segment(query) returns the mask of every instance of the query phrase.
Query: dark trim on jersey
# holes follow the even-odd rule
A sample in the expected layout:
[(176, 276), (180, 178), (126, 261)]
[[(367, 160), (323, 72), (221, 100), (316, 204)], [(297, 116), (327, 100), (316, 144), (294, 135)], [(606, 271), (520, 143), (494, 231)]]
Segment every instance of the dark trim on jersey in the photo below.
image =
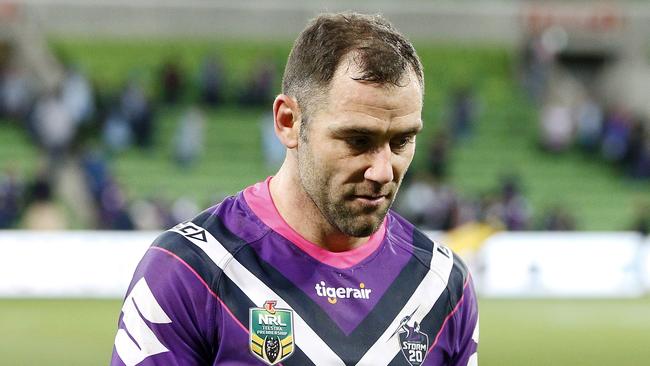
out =
[[(447, 327), (446, 321), (448, 316), (452, 314), (456, 308), (463, 301), (465, 288), (469, 285), (468, 270), (465, 264), (459, 257), (454, 254), (454, 261), (447, 287), (436, 302), (434, 306), (429, 313), (425, 316), (420, 324), (422, 329), (436, 329), (435, 334), (428, 334), (429, 338), (429, 351), (433, 350), (432, 346), (439, 334), (444, 330), (443, 326)], [(405, 365), (404, 361), (404, 357), (400, 351), (388, 365)], [(456, 355), (446, 355), (445, 362), (449, 361)]]
[[(413, 238), (412, 243), (414, 247), (422, 249), (428, 253), (432, 253), (434, 245), (433, 241), (421, 231), (414, 227), (413, 230)], [(430, 262), (425, 262), (428, 263)]]
[[(427, 243), (422, 241), (423, 238), (417, 235), (414, 230), (413, 240), (414, 246), (413, 254), (409, 260), (386, 291), (374, 308), (352, 333), (351, 336), (355, 336), (360, 339), (363, 339), (362, 335), (369, 332), (380, 335), (397, 316), (429, 271), (429, 265), (432, 256), (431, 251), (418, 250), (418, 248), (426, 247)], [(367, 349), (377, 340), (369, 340), (360, 344), (360, 348)], [(433, 243), (426, 237), (432, 248)]]
[(452, 271), (452, 275), (454, 272), (458, 272), (458, 274), (462, 279), (461, 283), (463, 284), (463, 288), (467, 280), (470, 275), (469, 269), (462, 259), (455, 253), (454, 254), (454, 267)]
[[(234, 256), (241, 248), (248, 246), (247, 242), (229, 231), (221, 219), (217, 214), (206, 211), (193, 218), (191, 222), (205, 229), (213, 235), (223, 246), (229, 252)], [(220, 236), (216, 236), (217, 233), (221, 234)]]
[(281, 362), (284, 366), (316, 366), (304, 353), (297, 345), (294, 349), (294, 353), (287, 359)]
[(179, 257), (188, 265), (209, 285), (211, 290), (216, 293), (214, 285), (222, 273), (222, 270), (198, 247), (180, 234), (167, 231), (162, 234), (153, 242), (152, 246), (165, 249)]
[[(453, 310), (456, 305), (452, 306), (452, 297), (448, 287), (441, 295), (431, 310), (423, 319), (420, 324), (422, 329), (432, 329), (431, 333), (428, 333), (429, 342), (428, 349), (432, 344), (436, 337), (441, 330), (445, 320), (447, 317)], [(400, 351), (388, 365), (403, 365), (408, 364), (401, 351)]]

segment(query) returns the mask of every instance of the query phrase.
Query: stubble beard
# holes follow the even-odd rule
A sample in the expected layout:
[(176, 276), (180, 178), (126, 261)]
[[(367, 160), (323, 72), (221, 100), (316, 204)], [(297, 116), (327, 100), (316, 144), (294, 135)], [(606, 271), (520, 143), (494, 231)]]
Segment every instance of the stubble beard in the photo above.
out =
[(353, 210), (352, 201), (345, 198), (355, 192), (342, 192), (343, 187), (332, 187), (332, 182), (328, 177), (317, 172), (313, 154), (306, 145), (298, 149), (298, 167), (300, 182), (304, 191), (317, 208), (322, 216), (334, 227), (344, 234), (353, 237), (367, 237), (377, 231), (381, 225), (391, 205), (397, 191), (397, 186), (391, 195), (390, 202), (384, 207), (374, 212), (364, 212), (364, 210)]

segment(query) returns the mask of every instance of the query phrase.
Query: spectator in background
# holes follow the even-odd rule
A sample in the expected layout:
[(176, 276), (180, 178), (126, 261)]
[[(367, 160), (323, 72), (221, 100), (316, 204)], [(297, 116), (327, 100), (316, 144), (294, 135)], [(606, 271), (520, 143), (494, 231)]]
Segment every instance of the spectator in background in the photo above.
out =
[(650, 203), (645, 202), (637, 206), (636, 215), (631, 229), (637, 232), (644, 236), (650, 235)]
[(466, 139), (472, 134), (473, 127), (476, 117), (476, 105), (473, 90), (469, 87), (460, 87), (454, 91), (451, 102), (450, 130), (455, 141)]
[(650, 178), (650, 134), (648, 130), (648, 126), (646, 121), (641, 119), (635, 119), (631, 131), (628, 146), (624, 159), (623, 159), (625, 170), (630, 177), (638, 179)]
[(224, 99), (224, 73), (222, 64), (217, 57), (213, 55), (208, 55), (203, 61), (199, 73), (199, 79), (198, 77), (200, 95), (202, 103), (207, 106), (214, 107), (222, 103)]
[(99, 206), (99, 228), (110, 230), (133, 230), (135, 227), (128, 209), (126, 195), (122, 189), (112, 177), (109, 177), (104, 184), (100, 195)]
[(204, 114), (198, 106), (190, 106), (178, 121), (177, 131), (174, 137), (175, 141), (174, 158), (180, 167), (187, 168), (194, 164), (196, 160), (200, 155), (203, 150), (204, 142), (205, 118)]
[(632, 178), (639, 179), (646, 179), (646, 180), (650, 178), (650, 138), (646, 138), (646, 140), (644, 141), (639, 153), (636, 158), (633, 162), (629, 169), (629, 173)]
[(478, 202), (477, 219), (476, 221), (484, 223), (492, 227), (500, 230), (507, 229), (504, 220), (504, 209), (499, 199), (499, 195), (492, 192), (485, 192), (480, 195)]
[(24, 184), (14, 171), (10, 169), (6, 169), (2, 175), (0, 175), (0, 229), (5, 229), (14, 227), (17, 223), (20, 216), (23, 210), (23, 204)]
[(133, 138), (133, 134), (130, 123), (120, 108), (113, 107), (109, 113), (103, 127), (102, 135), (104, 143), (110, 152), (117, 153), (131, 146)]
[(81, 161), (81, 165), (85, 178), (86, 185), (94, 202), (97, 222), (96, 227), (100, 229), (113, 230), (130, 230), (134, 229), (133, 221), (128, 210), (126, 195), (110, 172), (107, 161), (103, 155), (99, 150), (86, 150)]
[(130, 210), (131, 214), (134, 219), (135, 227), (139, 230), (160, 230), (166, 228), (172, 227), (176, 224), (173, 222), (174, 216), (168, 204), (163, 199), (155, 197), (144, 199), (138, 199), (131, 205)]
[(177, 60), (170, 58), (163, 64), (160, 74), (160, 89), (162, 92), (163, 103), (167, 104), (177, 104), (183, 96), (185, 83), (185, 76)]
[(444, 131), (439, 131), (434, 137), (429, 152), (428, 164), (429, 170), (435, 180), (439, 182), (445, 181), (448, 173), (448, 165), (450, 145), (451, 145), (447, 133)]
[(628, 151), (631, 131), (631, 120), (627, 112), (622, 108), (617, 108), (607, 115), (604, 126), (603, 138), (601, 148), (601, 153), (606, 161), (614, 163), (622, 163)]
[(576, 222), (574, 217), (568, 212), (566, 208), (559, 204), (551, 207), (552, 208), (547, 209), (542, 218), (540, 229), (548, 231), (571, 231), (576, 230)]
[(22, 227), (28, 230), (61, 230), (69, 228), (65, 212), (54, 202), (53, 197), (51, 184), (45, 173), (40, 173), (32, 184), (28, 187), (28, 203), (23, 220)]
[(264, 61), (260, 61), (255, 69), (251, 74), (252, 75), (242, 93), (239, 99), (240, 104), (244, 106), (266, 106), (273, 98), (274, 90), (275, 70), (273, 64)]
[(181, 222), (185, 222), (200, 213), (201, 208), (199, 206), (196, 201), (188, 197), (180, 197), (173, 202), (171, 209), (171, 219), (174, 223)]
[(141, 148), (148, 148), (152, 146), (154, 131), (154, 120), (153, 111), (150, 103), (146, 96), (142, 87), (134, 78), (127, 82), (127, 85), (120, 98), (120, 104), (121, 112), (130, 124), (134, 139), (137, 146)]
[(92, 118), (95, 112), (94, 98), (94, 93), (90, 84), (85, 75), (75, 68), (69, 67), (66, 71), (66, 75), (62, 87), (62, 101), (68, 111), (72, 120), (76, 125), (80, 125), (89, 122)]
[(145, 199), (136, 199), (130, 206), (129, 210), (134, 220), (135, 230), (160, 230), (164, 224), (158, 214), (158, 210), (151, 200)]
[(503, 208), (503, 222), (508, 230), (525, 230), (529, 228), (530, 218), (529, 205), (521, 190), (520, 184), (517, 177), (513, 175), (505, 177), (502, 181), (500, 203)]
[(157, 213), (160, 218), (161, 225), (160, 229), (170, 228), (179, 223), (174, 221), (174, 217), (172, 211), (170, 203), (165, 199), (159, 196), (154, 196), (152, 200)]
[(465, 197), (459, 197), (457, 201), (457, 226), (462, 226), (462, 225), (480, 222), (481, 218), (481, 204), (480, 200), (474, 199), (468, 199)]
[(479, 221), (487, 223), (493, 227), (497, 228), (502, 227), (510, 231), (514, 231), (525, 230), (529, 228), (530, 220), (530, 212), (528, 203), (521, 191), (520, 185), (516, 176), (511, 175), (502, 178), (500, 187), (497, 194), (485, 194), (481, 199), (480, 208)]
[(10, 66), (3, 71), (2, 78), (0, 82), (0, 111), (3, 116), (16, 120), (21, 120), (25, 119), (35, 97), (33, 94), (32, 88), (27, 75), (22, 68)]
[(262, 141), (262, 147), (265, 161), (265, 165), (268, 169), (273, 170), (279, 168), (284, 160), (285, 156), (285, 148), (275, 135), (273, 113), (269, 112), (264, 114), (260, 120), (260, 125)]
[(603, 113), (601, 108), (591, 97), (585, 97), (579, 104), (576, 109), (576, 138), (578, 146), (583, 152), (590, 154), (594, 153), (598, 150), (602, 133), (603, 121)]
[(557, 153), (563, 152), (571, 146), (573, 139), (573, 124), (570, 106), (564, 101), (558, 100), (545, 105), (542, 109), (540, 120), (541, 134), (541, 144), (543, 149), (549, 152)]
[(106, 159), (100, 151), (95, 149), (85, 151), (81, 159), (81, 167), (85, 178), (86, 184), (91, 196), (97, 204), (100, 202), (102, 193), (108, 184), (111, 178)]
[(426, 229), (433, 230), (449, 230), (458, 225), (458, 205), (456, 195), (452, 188), (434, 179), (429, 175), (418, 175), (404, 187), (400, 198), (396, 205), (396, 210), (408, 220)]
[(549, 76), (549, 71), (555, 54), (542, 41), (542, 32), (537, 31), (526, 38), (521, 59), (522, 63), (521, 67), (523, 83), (531, 99), (538, 103), (541, 102), (546, 92)]
[(36, 104), (32, 122), (34, 131), (39, 143), (47, 152), (49, 159), (49, 169), (54, 170), (62, 160), (69, 148), (76, 134), (77, 126), (62, 99), (60, 89), (43, 96)]

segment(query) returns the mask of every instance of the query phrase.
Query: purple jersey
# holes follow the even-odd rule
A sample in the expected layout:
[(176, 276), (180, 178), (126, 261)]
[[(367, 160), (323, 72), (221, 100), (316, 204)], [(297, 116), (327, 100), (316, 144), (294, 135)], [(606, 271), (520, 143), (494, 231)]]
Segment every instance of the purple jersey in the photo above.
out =
[(127, 294), (120, 316), (111, 365), (373, 365), (463, 365), (477, 365), (478, 327), (478, 307), (471, 279), (463, 262), (447, 248), (433, 242), (397, 214), (390, 211), (379, 230), (361, 247), (342, 253), (329, 252), (309, 242), (288, 226), (276, 210), (269, 192), (267, 179), (207, 210), (191, 221), (178, 225), (157, 238), (138, 266)]

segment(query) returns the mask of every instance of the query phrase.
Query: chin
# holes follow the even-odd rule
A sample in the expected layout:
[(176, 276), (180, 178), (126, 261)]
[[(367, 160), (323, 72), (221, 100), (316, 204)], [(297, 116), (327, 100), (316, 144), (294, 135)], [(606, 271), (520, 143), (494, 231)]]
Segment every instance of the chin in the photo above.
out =
[(374, 220), (371, 222), (344, 223), (343, 225), (339, 225), (339, 230), (345, 234), (349, 236), (356, 237), (367, 237), (371, 235), (377, 231), (381, 225), (383, 221), (383, 216), (382, 219)]
[(356, 228), (351, 231), (343, 231), (344, 233), (345, 234), (351, 237), (362, 238), (370, 236), (374, 233), (377, 229), (373, 227), (365, 227), (361, 228)]

